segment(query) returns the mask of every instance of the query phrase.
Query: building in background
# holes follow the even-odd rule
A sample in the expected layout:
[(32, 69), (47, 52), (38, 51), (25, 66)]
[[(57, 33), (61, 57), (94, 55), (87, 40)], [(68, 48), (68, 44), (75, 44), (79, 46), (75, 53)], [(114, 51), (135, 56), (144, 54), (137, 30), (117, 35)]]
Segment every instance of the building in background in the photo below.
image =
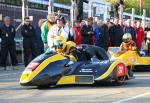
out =
[[(2, 25), (2, 19), (6, 16), (10, 16), (12, 20), (12, 23), (16, 28), (21, 24), (22, 20), (22, 10), (21, 5), (22, 7), (22, 0), (0, 0), (0, 25)], [(35, 26), (38, 24), (39, 19), (44, 18), (42, 19), (46, 19), (46, 17), (48, 12), (47, 8), (48, 10), (48, 0), (44, 2), (43, 1), (44, 0), (33, 0), (36, 1), (41, 1), (43, 2), (32, 2), (32, 1), (28, 3), (29, 7), (29, 16), (32, 16), (33, 18), (32, 24)], [(22, 60), (22, 39), (20, 29), (17, 30), (15, 41), (16, 39), (16, 47), (19, 60), (20, 63)], [(55, 7), (54, 9), (56, 12), (59, 8), (60, 9), (65, 13), (68, 15), (70, 15), (70, 6), (65, 5), (57, 3), (55, 3)], [(68, 9), (65, 9), (66, 8)]]
[[(111, 3), (101, 0), (92, 0), (92, 5), (93, 9), (92, 16), (99, 19), (103, 20), (107, 20), (105, 19), (110, 18), (110, 14), (109, 13), (111, 10)], [(89, 5), (86, 3), (84, 3), (83, 6), (84, 10), (83, 8), (84, 16), (84, 18), (87, 18), (88, 16)]]
[[(1, 21), (1, 14), (3, 18), (5, 16), (7, 15), (11, 17), (15, 26), (17, 27), (18, 22), (21, 22), (22, 13), (21, 8), (22, 3), (21, 1), (23, 0), (0, 0), (0, 23)], [(29, 16), (33, 16), (33, 24), (35, 25), (40, 18), (46, 18), (46, 16), (48, 12), (48, 0), (29, 0), (29, 4), (28, 2), (29, 8)], [(63, 13), (67, 15), (68, 17), (70, 14), (70, 6), (62, 4), (56, 3), (54, 5), (54, 9), (55, 13), (58, 9), (61, 9)]]
[[(21, 24), (22, 20), (22, 0), (0, 0), (0, 26), (2, 23), (2, 19), (6, 16), (10, 16), (12, 20), (12, 23), (16, 28)], [(29, 11), (28, 10), (29, 16), (32, 16), (33, 18), (32, 24), (35, 26), (37, 25), (39, 19), (44, 18), (42, 19), (46, 19), (46, 18), (48, 11), (48, 1), (50, 0), (27, 0), (30, 2), (28, 3)], [(107, 14), (111, 7), (111, 6), (112, 5), (107, 2), (93, 0), (92, 4), (93, 6), (93, 16), (99, 18), (103, 20), (109, 17)], [(64, 17), (65, 15), (67, 19), (70, 19), (70, 15), (71, 5), (70, 3), (64, 4), (59, 3), (59, 0), (53, 0), (57, 2), (54, 3), (54, 12), (55, 12), (59, 9), (61, 9), (64, 14)], [(18, 54), (21, 54), (23, 49), (22, 48), (22, 38), (20, 34), (20, 29), (18, 29), (16, 35), (16, 46)], [(84, 11), (83, 9), (84, 14), (84, 18), (88, 17), (88, 5), (89, 4), (85, 3), (83, 5)], [(21, 55), (18, 57), (21, 58)], [(20, 59), (19, 59), (20, 61), (22, 60)]]
[[(15, 27), (16, 28), (21, 24), (22, 20), (22, 11), (21, 4), (22, 6), (21, 0), (0, 0), (0, 25), (2, 25), (2, 19), (6, 16), (10, 16), (12, 21), (11, 21), (12, 23)], [(41, 18), (45, 18), (47, 14), (47, 6), (45, 5), (30, 3), (29, 2), (29, 7), (30, 7), (29, 11), (29, 15), (33, 16), (34, 17), (33, 20), (33, 25), (37, 25), (39, 19)], [(16, 39), (16, 46), (17, 54), (19, 62), (22, 62), (22, 39), (20, 29), (17, 30), (15, 41)]]

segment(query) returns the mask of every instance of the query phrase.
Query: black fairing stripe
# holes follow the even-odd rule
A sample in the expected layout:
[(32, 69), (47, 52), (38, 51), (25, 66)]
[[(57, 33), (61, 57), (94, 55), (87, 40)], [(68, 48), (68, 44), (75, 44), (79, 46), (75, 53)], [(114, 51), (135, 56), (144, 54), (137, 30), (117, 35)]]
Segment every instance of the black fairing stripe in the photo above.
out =
[(36, 76), (35, 76), (31, 82), (32, 84), (37, 85), (55, 84), (56, 84), (61, 77), (65, 75), (65, 76), (70, 75), (93, 75), (95, 79), (97, 78), (106, 72), (112, 63), (108, 60), (106, 60), (98, 62), (89, 63), (81, 62), (77, 62), (73, 64), (73, 65), (69, 67), (65, 67), (65, 64), (68, 63), (68, 59), (65, 59), (61, 60), (54, 62), (51, 63), (45, 68)]
[(33, 62), (37, 62), (37, 61), (41, 63), (48, 58), (53, 56), (57, 54), (55, 53), (50, 53), (52, 54), (48, 53), (43, 53), (45, 54), (42, 54), (38, 56), (33, 60), (31, 61)]
[[(51, 63), (47, 66), (37, 75), (33, 78), (32, 82), (37, 82), (39, 86), (40, 85), (41, 82), (41, 85), (44, 84), (53, 84), (57, 83), (57, 82), (63, 75), (63, 71), (67, 69), (66, 68), (64, 65), (69, 61), (66, 59), (62, 59), (64, 60), (61, 60), (54, 62)], [(40, 80), (40, 83), (39, 82)]]

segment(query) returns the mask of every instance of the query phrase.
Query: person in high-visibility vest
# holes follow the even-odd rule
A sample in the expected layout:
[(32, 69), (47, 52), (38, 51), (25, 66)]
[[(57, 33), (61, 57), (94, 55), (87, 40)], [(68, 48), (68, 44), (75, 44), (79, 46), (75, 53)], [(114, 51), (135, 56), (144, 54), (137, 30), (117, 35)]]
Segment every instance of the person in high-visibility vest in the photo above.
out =
[(47, 37), (47, 35), (50, 29), (55, 22), (56, 21), (55, 16), (54, 14), (48, 14), (47, 19), (42, 25), (41, 28), (41, 33), (42, 39), (44, 46), (44, 51), (46, 52), (48, 48)]
[(123, 36), (122, 41), (123, 39), (123, 41), (118, 52), (117, 51), (117, 56), (118, 56), (126, 52), (126, 51), (133, 50), (133, 51), (136, 50), (136, 44), (132, 39), (132, 37), (130, 33), (125, 33)]

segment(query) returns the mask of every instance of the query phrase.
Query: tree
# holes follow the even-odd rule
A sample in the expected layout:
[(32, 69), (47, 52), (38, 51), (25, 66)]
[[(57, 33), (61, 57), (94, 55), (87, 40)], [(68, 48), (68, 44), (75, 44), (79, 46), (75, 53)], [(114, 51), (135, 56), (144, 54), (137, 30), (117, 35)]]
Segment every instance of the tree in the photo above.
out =
[[(125, 10), (123, 11), (131, 13), (132, 12), (132, 8), (136, 8), (135, 9), (136, 14), (140, 15), (140, 0), (124, 0), (125, 6)], [(150, 4), (149, 6), (150, 1), (148, 0), (143, 0), (143, 4), (142, 9), (146, 9), (147, 13), (147, 16), (150, 17)], [(112, 3), (113, 6), (115, 4), (117, 0), (105, 0), (107, 1), (111, 3)]]

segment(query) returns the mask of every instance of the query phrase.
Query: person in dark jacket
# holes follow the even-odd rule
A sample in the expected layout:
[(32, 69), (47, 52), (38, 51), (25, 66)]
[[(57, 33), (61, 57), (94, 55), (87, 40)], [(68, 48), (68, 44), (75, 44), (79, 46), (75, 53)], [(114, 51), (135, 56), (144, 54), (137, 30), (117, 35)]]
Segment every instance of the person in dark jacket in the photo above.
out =
[(35, 32), (34, 28), (30, 23), (29, 17), (25, 17), (24, 21), (25, 19), (25, 22), (23, 26), (22, 25), (21, 33), (23, 37), (23, 41), (24, 55), (24, 60), (25, 66), (27, 66), (31, 60), (35, 58), (37, 56), (35, 44)]
[(18, 64), (17, 58), (16, 55), (16, 51), (15, 40), (14, 40), (16, 32), (15, 33), (15, 28), (10, 24), (11, 22), (9, 21), (11, 21), (10, 17), (6, 16), (4, 19), (4, 25), (2, 25), (2, 27), (0, 29), (0, 37), (2, 41), (1, 42), (1, 51), (0, 62), (0, 66), (5, 67), (6, 67), (6, 59), (7, 61), (8, 51), (10, 54), (12, 66), (17, 66)]
[(84, 25), (81, 29), (82, 40), (82, 44), (88, 44), (93, 45), (93, 19), (91, 16), (89, 19), (88, 17), (87, 24), (88, 25)]
[(109, 20), (106, 24), (105, 22), (103, 25), (102, 24), (100, 28), (101, 28), (102, 42), (102, 43), (101, 47), (105, 49), (107, 52), (109, 45), (109, 35), (108, 28), (108, 24)]
[(108, 25), (108, 33), (110, 37), (109, 40), (109, 46), (114, 46), (112, 43), (112, 37), (115, 32), (114, 27), (114, 23), (113, 22), (109, 22)]
[(38, 25), (35, 30), (36, 34), (36, 47), (37, 55), (39, 55), (43, 53), (44, 53), (44, 45), (42, 41), (41, 34), (41, 27), (43, 23), (43, 20), (41, 18), (38, 23)]
[(130, 33), (132, 37), (132, 40), (136, 42), (136, 33), (134, 29), (131, 25), (131, 20), (129, 18), (126, 22), (126, 26), (124, 28), (124, 33)]
[(120, 46), (122, 42), (123, 30), (121, 26), (119, 24), (119, 19), (117, 18), (115, 18), (113, 27), (111, 27), (111, 31), (109, 35), (110, 35), (111, 46), (115, 47), (119, 47)]

